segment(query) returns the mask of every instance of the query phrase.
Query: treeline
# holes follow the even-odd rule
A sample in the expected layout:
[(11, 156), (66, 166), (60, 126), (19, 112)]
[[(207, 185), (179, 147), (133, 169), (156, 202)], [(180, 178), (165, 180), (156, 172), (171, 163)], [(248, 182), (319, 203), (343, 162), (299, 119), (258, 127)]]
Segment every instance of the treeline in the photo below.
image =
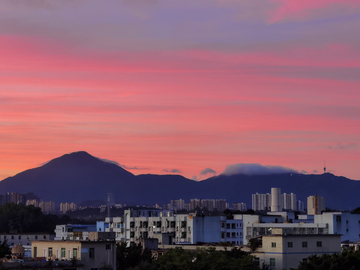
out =
[(125, 243), (117, 245), (117, 270), (181, 270), (185, 269), (190, 270), (216, 270), (220, 269), (233, 270), (259, 270), (261, 269), (254, 260), (254, 257), (250, 255), (238, 248), (233, 248), (229, 250), (217, 251), (213, 248), (190, 250), (185, 250), (181, 248), (177, 248), (171, 249), (161, 256), (156, 259), (153, 258), (150, 250), (145, 250), (143, 253), (141, 245), (137, 245), (129, 247), (128, 248)]
[(306, 262), (301, 262), (298, 268), (293, 270), (360, 270), (360, 251), (352, 249), (345, 249), (341, 253), (327, 254), (323, 254), (322, 256), (318, 256), (314, 255), (309, 257)]
[(56, 215), (44, 215), (39, 207), (36, 207), (32, 205), (26, 206), (22, 204), (7, 203), (0, 206), (0, 233), (34, 233), (41, 232), (54, 233), (55, 225), (66, 224), (73, 222), (79, 222), (79, 220), (73, 220), (69, 217), (64, 215), (60, 217)]

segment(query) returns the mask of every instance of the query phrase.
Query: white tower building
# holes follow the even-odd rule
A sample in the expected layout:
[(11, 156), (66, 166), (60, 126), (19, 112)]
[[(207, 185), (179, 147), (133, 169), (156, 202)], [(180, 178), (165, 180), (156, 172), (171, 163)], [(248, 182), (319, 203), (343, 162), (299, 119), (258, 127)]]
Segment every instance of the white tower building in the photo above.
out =
[(282, 200), (281, 195), (281, 189), (279, 188), (271, 188), (271, 212), (277, 212), (282, 211), (282, 207), (281, 204)]

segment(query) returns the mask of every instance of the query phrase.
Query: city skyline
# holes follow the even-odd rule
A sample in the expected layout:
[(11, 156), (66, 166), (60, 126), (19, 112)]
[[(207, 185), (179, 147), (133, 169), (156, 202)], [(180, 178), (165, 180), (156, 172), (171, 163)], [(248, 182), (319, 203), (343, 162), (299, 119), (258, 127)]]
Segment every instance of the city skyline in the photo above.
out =
[(360, 52), (360, 38), (356, 33), (360, 26), (360, 2), (352, 0), (317, 0), (313, 1), (273, 0), (142, 1), (109, 1), (105, 4), (98, 1), (17, 1), (5, 0), (0, 2), (0, 180), (44, 163), (63, 154), (79, 151), (86, 151), (97, 157), (116, 161), (125, 169), (135, 174), (180, 174), (190, 179), (202, 180), (225, 171), (236, 171), (247, 166), (252, 173), (269, 169), (269, 165), (287, 168), (300, 173), (323, 173), (324, 163), (328, 172), (360, 181), (359, 157), (360, 147)]

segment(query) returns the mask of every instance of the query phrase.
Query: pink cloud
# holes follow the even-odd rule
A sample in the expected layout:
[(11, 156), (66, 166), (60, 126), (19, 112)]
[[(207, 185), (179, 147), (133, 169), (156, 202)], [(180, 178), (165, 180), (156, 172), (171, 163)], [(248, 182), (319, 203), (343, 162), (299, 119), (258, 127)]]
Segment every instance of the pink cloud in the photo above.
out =
[(326, 16), (326, 14), (338, 15), (341, 13), (355, 13), (354, 9), (360, 8), (360, 2), (357, 0), (305, 0), (301, 1), (295, 0), (271, 0), (270, 1), (279, 4), (278, 8), (273, 11), (271, 11), (272, 15), (270, 21), (271, 23), (285, 19), (290, 20), (305, 19), (311, 17), (321, 17)]

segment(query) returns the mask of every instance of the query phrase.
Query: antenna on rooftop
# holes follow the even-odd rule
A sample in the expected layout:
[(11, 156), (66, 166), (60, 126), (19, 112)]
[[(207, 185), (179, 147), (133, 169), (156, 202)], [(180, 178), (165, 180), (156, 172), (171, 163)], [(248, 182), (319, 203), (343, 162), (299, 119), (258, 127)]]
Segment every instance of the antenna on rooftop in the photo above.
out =
[(326, 163), (324, 159), (324, 175), (326, 172)]

